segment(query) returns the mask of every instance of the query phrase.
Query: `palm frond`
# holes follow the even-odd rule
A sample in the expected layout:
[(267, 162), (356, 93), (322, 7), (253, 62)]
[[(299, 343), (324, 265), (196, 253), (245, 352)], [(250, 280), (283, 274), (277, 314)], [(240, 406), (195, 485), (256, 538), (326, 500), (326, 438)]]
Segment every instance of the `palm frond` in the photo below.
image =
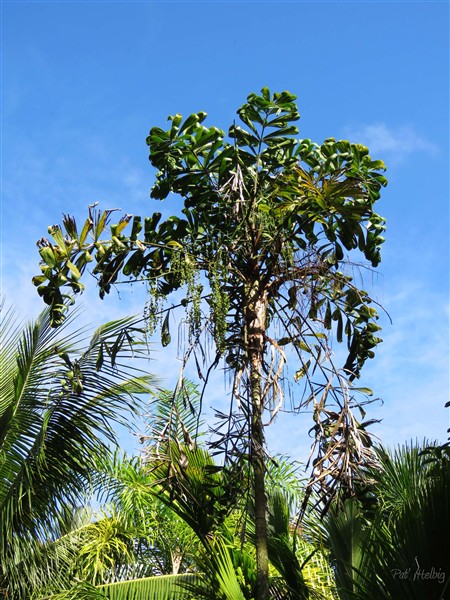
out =
[(125, 335), (126, 328), (135, 322), (131, 318), (114, 322), (97, 332), (86, 350), (79, 343), (85, 331), (80, 330), (68, 335), (67, 328), (76, 316), (75, 312), (58, 331), (50, 327), (49, 310), (44, 310), (36, 321), (17, 328), (14, 314), (9, 311), (1, 326), (0, 382), (0, 587), (9, 587), (26, 575), (14, 565), (25, 565), (24, 558), (29, 550), (30, 556), (37, 556), (34, 547), (56, 539), (63, 506), (83, 503), (99, 456), (109, 454), (108, 440), (115, 441), (113, 423), (126, 422), (125, 414), (138, 410), (138, 394), (149, 394), (155, 379), (116, 359), (121, 356), (121, 348), (114, 354), (115, 364), (110, 360), (99, 364), (98, 357), (103, 346), (113, 343), (114, 336)]
[(450, 528), (450, 461), (444, 455), (441, 460), (430, 465), (422, 451), (429, 444), (426, 440), (422, 446), (417, 443), (404, 446), (392, 452), (384, 449), (380, 456), (380, 469), (376, 486), (380, 499), (379, 511), (373, 523), (371, 538), (367, 548), (365, 570), (377, 574), (377, 578), (366, 595), (368, 599), (377, 585), (379, 590), (381, 580), (385, 599), (407, 597), (416, 600), (423, 598), (441, 600), (448, 596), (450, 589), (450, 575), (447, 570), (450, 563), (450, 539), (448, 535)]
[(147, 600), (184, 600), (193, 597), (183, 588), (183, 584), (194, 581), (199, 577), (195, 574), (181, 574), (179, 575), (169, 575), (136, 579), (129, 581), (125, 581), (97, 587), (98, 591), (102, 593), (104, 597), (110, 600), (140, 600), (144, 598)]
[(169, 440), (178, 440), (191, 446), (203, 433), (204, 423), (200, 416), (200, 394), (196, 385), (186, 379), (182, 379), (179, 383), (175, 392), (161, 388), (155, 393), (148, 422), (148, 436), (144, 436), (143, 440), (152, 445), (157, 445)]
[(213, 540), (209, 540), (207, 546), (201, 550), (198, 556), (198, 564), (203, 572), (193, 581), (188, 581), (182, 584), (182, 587), (192, 595), (188, 596), (199, 600), (247, 600), (252, 596), (248, 595), (244, 595), (245, 581), (242, 570), (238, 576), (238, 570), (233, 560), (234, 556), (233, 547), (228, 543), (224, 537), (218, 535)]

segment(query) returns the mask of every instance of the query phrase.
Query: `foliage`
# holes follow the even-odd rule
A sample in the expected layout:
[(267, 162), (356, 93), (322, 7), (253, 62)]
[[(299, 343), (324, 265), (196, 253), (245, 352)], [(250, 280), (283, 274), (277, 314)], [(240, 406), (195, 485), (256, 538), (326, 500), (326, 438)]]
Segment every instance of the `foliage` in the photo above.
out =
[[(248, 365), (248, 351), (244, 325), (249, 318), (249, 306), (257, 295), (267, 303), (266, 325), (280, 319), (282, 334), (274, 338), (266, 334), (264, 340), (268, 359), (262, 392), (265, 405), (277, 409), (281, 396), (279, 381), (287, 346), (293, 346), (300, 363), (294, 379), (307, 382), (309, 393), (300, 405), (313, 404), (317, 435), (325, 437), (334, 429), (335, 437), (346, 420), (351, 401), (344, 378), (354, 379), (378, 342), (377, 312), (366, 292), (356, 287), (345, 265), (344, 250), (359, 249), (372, 266), (379, 264), (384, 220), (372, 209), (386, 180), (379, 172), (385, 168), (382, 161), (371, 159), (365, 146), (329, 138), (320, 146), (308, 140), (296, 140), (298, 112), (291, 93), (272, 94), (264, 87), (261, 96), (252, 93), (237, 113), (246, 129), (234, 124), (229, 128), (230, 143), (221, 129), (202, 125), (207, 113), (194, 114), (184, 121), (179, 114), (172, 117), (169, 131), (153, 127), (147, 140), (150, 147), (150, 162), (159, 170), (151, 196), (162, 201), (172, 192), (184, 198), (183, 218), (173, 216), (160, 223), (160, 212), (144, 219), (134, 216), (130, 235), (124, 234), (132, 215), (126, 215), (116, 224), (110, 226), (110, 239), (102, 238), (111, 217), (111, 209), (101, 213), (92, 206), (80, 233), (73, 217), (64, 215), (65, 237), (59, 225), (48, 228), (53, 240), (40, 239), (42, 274), (33, 279), (39, 293), (50, 306), (54, 325), (64, 319), (64, 304), (60, 288), (68, 287), (75, 292), (82, 291), (81, 274), (93, 259), (102, 297), (122, 275), (127, 279), (142, 278), (148, 282), (152, 293), (147, 311), (150, 322), (160, 321), (163, 346), (171, 341), (169, 311), (161, 312), (162, 303), (175, 290), (186, 286), (187, 297), (180, 303), (187, 307), (190, 339), (197, 342), (205, 326), (216, 340), (217, 360), (222, 354), (235, 375), (234, 395), (242, 401), (239, 384), (244, 384)], [(329, 334), (334, 332), (338, 341), (347, 340), (349, 353), (341, 372), (330, 362)], [(210, 287), (205, 292), (211, 315), (201, 314), (200, 296), (203, 290), (200, 274), (206, 275)], [(345, 412), (327, 410), (325, 399), (332, 394), (343, 394), (344, 398), (335, 402), (345, 406)], [(316, 470), (325, 466), (330, 455), (320, 452)], [(313, 382), (313, 376), (323, 372), (325, 383)], [(352, 444), (351, 435), (333, 449)], [(359, 425), (350, 418), (348, 426), (358, 432)], [(329, 379), (337, 374), (337, 392)], [(355, 455), (359, 455), (364, 446), (356, 443)]]
[[(150, 491), (193, 528), (202, 544), (196, 551), (195, 562), (200, 575), (196, 580), (183, 585), (195, 598), (216, 599), (250, 599), (256, 596), (256, 567), (254, 547), (255, 526), (254, 519), (255, 512), (251, 494), (245, 492), (251, 488), (248, 469), (239, 470), (216, 465), (207, 451), (197, 444), (201, 433), (194, 417), (199, 399), (196, 388), (187, 381), (184, 390), (190, 390), (189, 398), (180, 392), (175, 398), (165, 390), (158, 395), (157, 406), (150, 421), (149, 435), (144, 439), (148, 445), (144, 455), (152, 484)], [(296, 556), (293, 531), (290, 516), (295, 507), (300, 505), (304, 490), (298, 478), (298, 469), (284, 458), (271, 461), (268, 472), (269, 525), (269, 556), (271, 563), (270, 589), (273, 597), (288, 600), (329, 597), (316, 590), (316, 580), (310, 577), (308, 585), (304, 581), (303, 570), (310, 562), (313, 548), (302, 545)], [(331, 572), (317, 562), (315, 573), (321, 576), (322, 590), (332, 590)]]
[[(103, 455), (96, 465), (97, 475), (90, 481), (94, 487), (103, 490), (107, 511), (93, 519), (92, 512), (68, 508), (60, 516), (58, 538), (42, 545), (41, 571), (44, 563), (49, 571), (49, 585), (35, 588), (33, 598), (60, 600), (79, 600), (87, 598), (101, 598), (132, 599), (140, 597), (169, 598), (253, 598), (255, 593), (256, 565), (253, 544), (254, 531), (253, 510), (247, 494), (235, 494), (233, 504), (224, 512), (219, 493), (231, 489), (226, 480), (230, 470), (215, 466), (209, 454), (196, 445), (199, 438), (197, 419), (192, 419), (191, 409), (199, 402), (195, 386), (187, 382), (183, 389), (190, 390), (190, 397), (180, 393), (174, 402), (166, 390), (158, 392), (150, 424), (149, 435), (142, 440), (147, 444), (146, 461), (134, 457)], [(302, 598), (332, 598), (330, 594), (324, 595), (323, 581), (319, 593), (315, 578), (304, 583), (302, 571), (311, 565), (311, 549), (303, 550), (295, 556), (288, 508), (299, 504), (301, 496), (296, 469), (284, 460), (273, 461), (269, 474), (269, 519), (271, 572), (270, 587), (272, 597), (282, 600)], [(170, 558), (165, 561), (161, 558), (170, 549), (182, 557), (176, 572)], [(172, 471), (169, 464), (179, 462), (184, 451), (188, 461), (181, 470)], [(167, 410), (172, 412), (171, 426), (161, 430), (158, 426), (167, 421)], [(51, 563), (52, 551), (64, 557), (64, 562)], [(209, 513), (209, 520), (201, 519), (201, 506)], [(195, 527), (197, 544), (193, 540), (193, 532), (188, 523)], [(57, 567), (64, 570), (64, 577), (58, 578)], [(220, 500), (211, 503), (210, 491)], [(197, 504), (185, 501), (194, 499), (199, 490)], [(242, 480), (241, 491), (249, 486)], [(320, 574), (316, 563), (314, 574)], [(199, 452), (192, 452), (196, 446)]]
[(221, 527), (232, 510), (236, 509), (246, 485), (243, 469), (216, 465), (208, 451), (199, 444), (202, 432), (198, 429), (202, 425), (197, 421), (198, 407), (200, 400), (197, 388), (187, 381), (174, 397), (167, 389), (159, 393), (155, 409), (149, 421), (149, 430), (145, 440), (144, 458), (150, 479), (153, 483), (152, 493), (189, 525), (202, 542)]
[[(2, 311), (0, 369), (0, 588), (11, 598), (30, 597), (32, 591), (63, 581), (75, 549), (71, 543), (58, 543), (54, 541), (63, 536), (67, 517), (63, 508), (86, 502), (98, 458), (109, 454), (108, 442), (115, 441), (113, 423), (125, 423), (124, 413), (137, 410), (137, 395), (149, 392), (153, 377), (140, 373), (125, 360), (134, 352), (133, 333), (137, 324), (130, 318), (106, 324), (95, 332), (86, 348), (80, 347), (84, 331), (69, 333), (64, 329), (57, 331), (50, 327), (50, 311), (46, 308), (35, 322), (19, 325), (12, 310)], [(99, 356), (105, 347), (111, 351), (111, 361), (99, 361)], [(110, 350), (125, 331), (128, 343)], [(65, 327), (71, 324), (74, 314), (66, 320)]]
[(177, 516), (173, 510), (157, 499), (150, 489), (152, 480), (149, 476), (148, 470), (139, 458), (121, 457), (112, 467), (112, 471), (106, 484), (109, 494), (109, 504), (123, 516), (135, 532), (134, 537), (135, 564), (132, 569), (127, 568), (126, 578), (183, 573), (191, 570), (199, 543), (189, 525)]
[(101, 598), (106, 598), (110, 600), (139, 600), (144, 597), (147, 600), (181, 600), (189, 598), (182, 588), (181, 584), (196, 580), (196, 575), (192, 574), (180, 574), (178, 575), (165, 575), (159, 576), (120, 582), (103, 586), (99, 586), (98, 590), (103, 594)]
[(391, 452), (381, 447), (377, 448), (378, 468), (369, 470), (367, 477), (370, 487), (361, 498), (346, 499), (342, 507), (337, 506), (330, 510), (323, 524), (311, 527), (310, 532), (316, 531), (315, 540), (329, 548), (332, 564), (335, 571), (339, 597), (343, 600), (367, 600), (374, 597), (381, 600), (393, 600), (397, 598), (444, 600), (449, 594), (450, 543), (447, 535), (449, 524), (449, 507), (450, 461), (444, 456), (437, 462), (429, 463), (423, 449), (426, 445), (406, 445)]
[[(39, 293), (51, 308), (52, 324), (58, 325), (64, 320), (64, 287), (76, 293), (83, 289), (80, 279), (88, 263), (96, 259), (95, 269), (102, 298), (120, 280), (144, 279), (151, 291), (147, 314), (151, 329), (160, 324), (162, 346), (170, 344), (170, 299), (175, 291), (186, 291), (180, 305), (186, 307), (187, 345), (183, 366), (192, 355), (205, 385), (210, 371), (222, 358), (234, 377), (232, 400), (240, 409), (239, 418), (232, 408), (219, 446), (228, 462), (247, 456), (251, 467), (255, 513), (259, 600), (268, 599), (268, 561), (265, 488), (264, 422), (272, 420), (282, 405), (286, 348), (291, 348), (298, 361), (294, 379), (305, 386), (305, 393), (296, 408), (313, 408), (315, 444), (314, 482), (319, 483), (327, 503), (341, 485), (349, 496), (353, 493), (353, 471), (370, 456), (366, 423), (359, 423), (352, 412), (356, 405), (352, 386), (366, 360), (373, 357), (376, 345), (380, 342), (377, 310), (367, 292), (356, 285), (344, 253), (358, 250), (374, 268), (379, 262), (385, 220), (373, 210), (385, 183), (383, 161), (372, 160), (366, 147), (330, 138), (320, 145), (295, 138), (299, 116), (294, 96), (288, 92), (272, 94), (264, 87), (260, 95), (250, 94), (238, 113), (242, 126), (234, 124), (228, 129), (229, 142), (220, 128), (203, 126), (207, 113), (196, 113), (184, 120), (179, 114), (170, 117), (170, 130), (153, 127), (148, 138), (151, 164), (158, 169), (151, 196), (161, 201), (176, 193), (183, 199), (182, 217), (174, 215), (161, 222), (161, 212), (143, 219), (134, 215), (129, 235), (124, 234), (132, 215), (124, 215), (104, 236), (112, 211), (99, 212), (93, 205), (80, 233), (74, 218), (65, 214), (62, 225), (48, 228), (53, 241), (40, 239), (41, 273), (33, 279)], [(333, 365), (331, 340), (334, 335), (338, 342), (346, 341), (348, 352), (342, 368)], [(204, 339), (215, 342), (215, 356), (209, 364)]]

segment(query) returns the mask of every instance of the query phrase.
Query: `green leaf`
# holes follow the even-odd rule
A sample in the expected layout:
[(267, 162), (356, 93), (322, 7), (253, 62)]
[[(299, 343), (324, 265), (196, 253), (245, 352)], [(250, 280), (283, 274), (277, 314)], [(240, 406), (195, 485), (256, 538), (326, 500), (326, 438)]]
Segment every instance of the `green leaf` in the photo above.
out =
[(197, 574), (183, 573), (182, 574), (160, 575), (123, 581), (118, 581), (110, 584), (98, 586), (97, 591), (103, 595), (102, 597), (111, 600), (141, 600), (145, 599), (166, 600), (187, 600), (192, 596), (183, 591), (183, 584), (189, 583), (193, 584), (199, 577)]
[[(274, 138), (278, 138), (282, 139), (286, 136), (291, 135), (296, 135), (298, 132), (298, 128), (295, 126), (288, 126), (268, 134), (264, 136), (263, 141), (266, 142)], [(268, 126), (275, 126), (273, 122), (268, 124)]]
[(369, 396), (373, 396), (373, 391), (371, 388), (365, 387), (356, 387), (352, 388), (353, 391), (357, 391), (363, 394), (365, 394)]
[(343, 341), (343, 320), (341, 311), (339, 311), (339, 313), (337, 321), (337, 326), (336, 337), (339, 344)]
[(184, 133), (189, 133), (206, 118), (207, 114), (206, 112), (201, 112), (192, 114), (187, 118), (183, 124), (180, 129), (179, 134)]
[(255, 148), (259, 147), (260, 139), (246, 131), (239, 126), (232, 125), (229, 130), (229, 134), (230, 138), (235, 139), (238, 146), (247, 146), (251, 148)]
[[(266, 86), (261, 89), (262, 98), (263, 97), (266, 101), (270, 101), (271, 97), (269, 88)], [(250, 96), (249, 97), (250, 99)]]
[(81, 274), (77, 267), (69, 260), (67, 260), (67, 265), (72, 274), (75, 279), (76, 280), (80, 279), (81, 275)]
[[(301, 339), (299, 339), (295, 341), (295, 345), (301, 349), (302, 350), (309, 353), (311, 352), (311, 349), (309, 345)], [(314, 337), (318, 337), (319, 334), (318, 334)]]
[(54, 268), (57, 262), (55, 253), (52, 247), (48, 246), (45, 246), (39, 249), (39, 253), (41, 256), (43, 260), (49, 267)]
[(61, 227), (58, 225), (54, 225), (56, 226), (52, 226), (48, 227), (48, 232), (53, 238), (58, 246), (61, 250), (65, 250), (66, 246), (66, 245), (62, 231)]
[(99, 371), (101, 370), (104, 360), (103, 345), (104, 344), (100, 344), (100, 345), (96, 362), (96, 370)]
[(145, 217), (144, 222), (144, 239), (146, 243), (148, 243), (154, 240), (157, 226), (162, 216), (160, 212), (156, 212), (150, 217)]
[(164, 319), (161, 329), (161, 343), (163, 347), (165, 347), (170, 344), (171, 340), (171, 338), (169, 326), (169, 321), (170, 311), (168, 311)]
[(144, 253), (140, 249), (132, 253), (130, 257), (123, 267), (123, 274), (128, 276), (132, 274), (138, 275), (143, 265), (143, 259)]
[(141, 217), (139, 216), (135, 216), (133, 217), (132, 230), (130, 236), (130, 240), (134, 241), (138, 238), (137, 237), (142, 229)]
[(132, 215), (125, 215), (125, 216), (121, 218), (118, 224), (110, 226), (112, 234), (112, 235), (117, 236), (125, 229), (131, 219)]
[(38, 286), (42, 284), (47, 281), (48, 278), (44, 275), (40, 275), (32, 278), (32, 281), (33, 285)]
[(386, 170), (386, 166), (384, 162), (381, 160), (374, 160), (369, 163), (369, 168), (375, 170)]
[(311, 363), (311, 359), (309, 359), (303, 366), (303, 367), (296, 371), (294, 375), (294, 380), (297, 382), (306, 375), (310, 367)]
[(86, 219), (86, 220), (79, 238), (79, 244), (81, 247), (84, 243), (88, 234), (91, 230), (93, 226), (93, 222), (90, 218)]
[(327, 303), (324, 321), (324, 325), (325, 329), (330, 330), (331, 328), (331, 323), (332, 317), (331, 310), (331, 306), (329, 301), (327, 301)]
[(95, 235), (95, 240), (99, 240), (98, 239), (103, 232), (107, 223), (109, 215), (113, 211), (107, 210), (102, 213), (97, 222), (95, 228), (94, 237)]

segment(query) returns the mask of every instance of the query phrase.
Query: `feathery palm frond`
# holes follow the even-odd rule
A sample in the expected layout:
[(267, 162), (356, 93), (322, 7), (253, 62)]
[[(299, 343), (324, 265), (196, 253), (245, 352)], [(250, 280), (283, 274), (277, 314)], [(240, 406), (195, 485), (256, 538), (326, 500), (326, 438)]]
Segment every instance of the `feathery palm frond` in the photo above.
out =
[(372, 483), (367, 497), (347, 499), (341, 507), (334, 505), (323, 521), (314, 527), (308, 521), (308, 529), (316, 543), (329, 549), (332, 567), (335, 573), (339, 597), (343, 600), (395, 600), (399, 598), (437, 600), (444, 600), (450, 593), (450, 576), (447, 569), (450, 563), (450, 462), (444, 453), (439, 460), (430, 462), (423, 450), (429, 444), (426, 440), (423, 444), (407, 444), (392, 451), (381, 447), (375, 449), (379, 464), (366, 472)]
[(133, 571), (139, 578), (154, 575), (176, 574), (188, 570), (194, 561), (194, 555), (200, 542), (191, 527), (168, 506), (155, 496), (154, 480), (148, 469), (140, 457), (128, 457), (126, 454), (115, 452), (110, 461), (98, 466), (102, 471), (98, 485), (103, 487), (102, 499), (108, 501), (108, 505), (121, 519), (127, 528), (135, 528), (135, 549), (137, 560), (133, 568), (127, 567), (128, 576)]
[(149, 421), (149, 443), (145, 446), (144, 461), (152, 483), (152, 490), (158, 499), (169, 507), (192, 528), (201, 540), (217, 529), (235, 506), (237, 498), (242, 495), (242, 474), (240, 466), (225, 467), (216, 465), (210, 453), (198, 444), (199, 430), (198, 411), (200, 399), (196, 387), (188, 381), (183, 381), (179, 391), (175, 395), (165, 390), (160, 391), (155, 400), (155, 413)]
[[(132, 330), (137, 328), (132, 317), (112, 322), (96, 331), (87, 349), (80, 347), (85, 331), (67, 333), (67, 327), (73, 322), (73, 316), (68, 318), (63, 327), (57, 330), (51, 328), (49, 310), (44, 310), (35, 322), (18, 327), (13, 311), (8, 311), (1, 324), (0, 381), (0, 587), (16, 591), (28, 583), (32, 589), (40, 585), (39, 580), (29, 581), (27, 563), (41, 545), (56, 539), (59, 534), (58, 522), (64, 506), (82, 504), (99, 456), (109, 454), (108, 441), (116, 440), (112, 423), (125, 423), (125, 412), (136, 411), (137, 394), (149, 393), (154, 379), (121, 360), (128, 358), (132, 350)], [(103, 360), (103, 354), (108, 354), (112, 360)]]
[[(230, 533), (224, 530), (223, 535), (219, 534), (212, 539), (208, 540), (206, 546), (200, 550), (197, 559), (198, 564), (202, 572), (196, 579), (182, 583), (182, 587), (196, 600), (247, 600), (252, 597), (251, 590), (247, 584), (245, 574), (242, 570), (242, 561), (245, 560), (245, 552), (237, 553), (228, 539)], [(256, 565), (253, 559), (252, 568), (256, 577)], [(241, 563), (241, 565), (236, 564), (236, 560)]]
[[(365, 569), (378, 575), (376, 584), (383, 581), (384, 597), (388, 599), (406, 597), (416, 600), (426, 598), (432, 600), (443, 600), (450, 595), (450, 539), (448, 533), (450, 529), (450, 460), (445, 456), (431, 464), (422, 450), (430, 444), (425, 440), (421, 446), (418, 442), (405, 445), (392, 452), (382, 449), (379, 453), (380, 470), (374, 476), (380, 507), (372, 528), (371, 542), (367, 550)], [(373, 587), (365, 597), (373, 596)]]

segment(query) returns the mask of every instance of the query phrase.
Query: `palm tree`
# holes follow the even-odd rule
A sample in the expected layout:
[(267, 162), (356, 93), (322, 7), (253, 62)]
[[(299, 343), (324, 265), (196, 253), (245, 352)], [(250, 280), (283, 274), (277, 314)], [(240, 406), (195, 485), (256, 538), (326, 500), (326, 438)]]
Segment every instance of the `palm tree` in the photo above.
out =
[(112, 322), (98, 328), (85, 348), (80, 345), (85, 337), (85, 330), (76, 330), (71, 316), (62, 330), (51, 329), (49, 310), (44, 310), (34, 322), (20, 324), (13, 310), (1, 306), (0, 346), (0, 593), (12, 600), (35, 597), (39, 590), (43, 592), (65, 586), (70, 575), (74, 551), (74, 545), (57, 543), (64, 530), (64, 516), (68, 508), (84, 505), (100, 457), (106, 458), (110, 452), (109, 443), (115, 441), (114, 424), (127, 422), (130, 411), (137, 411), (138, 395), (150, 392), (154, 379), (133, 367), (129, 359), (136, 350), (134, 335), (139, 329), (132, 317)]

